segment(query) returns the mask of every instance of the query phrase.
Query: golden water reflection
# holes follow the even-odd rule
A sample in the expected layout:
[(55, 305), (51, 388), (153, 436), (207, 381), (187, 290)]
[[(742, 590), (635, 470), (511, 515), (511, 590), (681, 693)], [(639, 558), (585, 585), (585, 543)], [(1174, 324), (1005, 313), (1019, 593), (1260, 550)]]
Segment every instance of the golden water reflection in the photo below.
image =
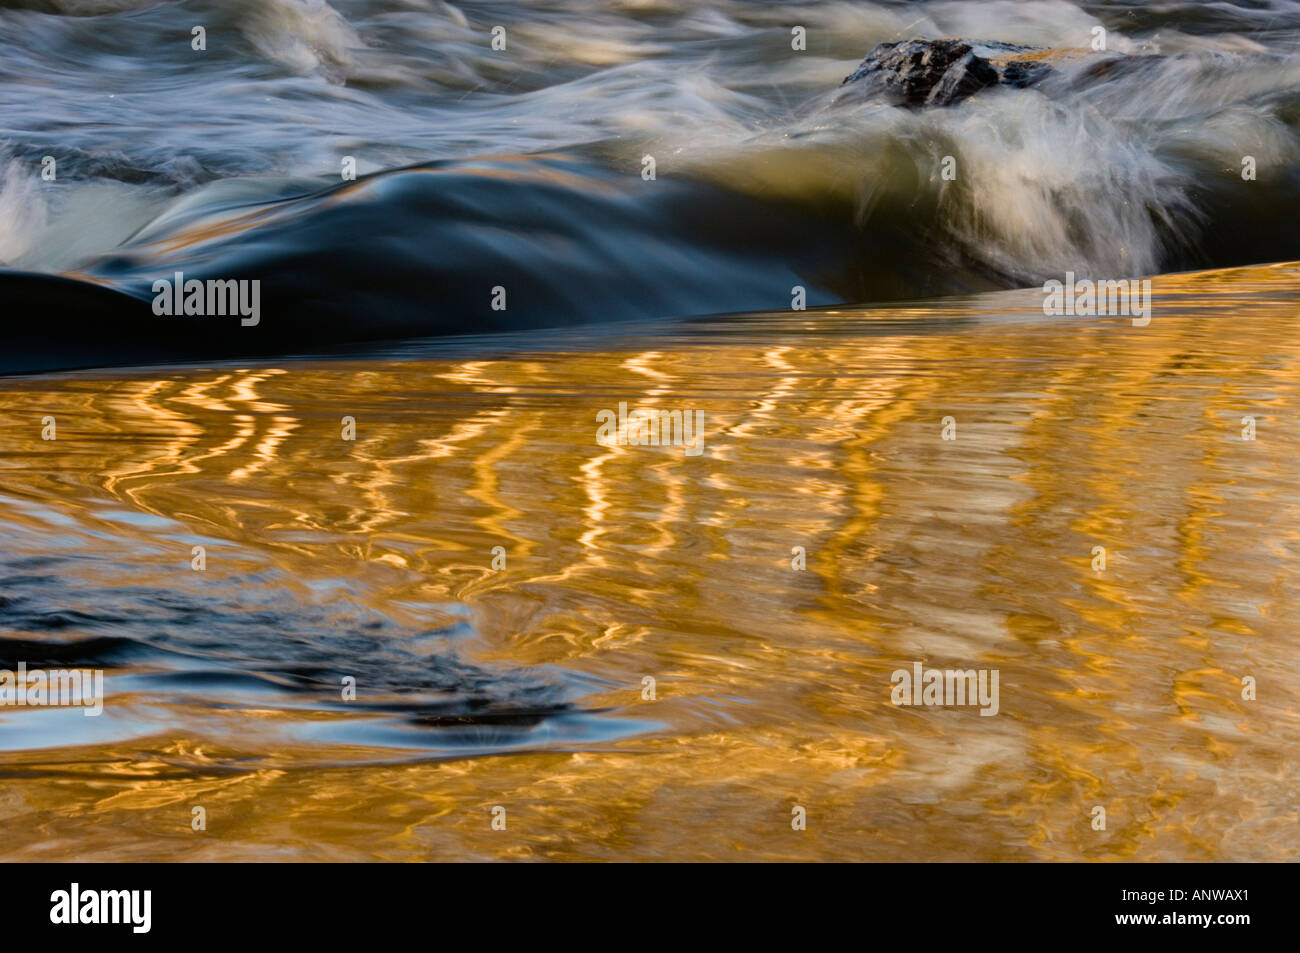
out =
[[(210, 689), (161, 696), (131, 685), (108, 700), (135, 729), (82, 738), (78, 721), (55, 741), (0, 751), (0, 825), (10, 859), (1296, 859), (1299, 642), (1295, 638), (1300, 533), (1300, 265), (1157, 278), (1153, 323), (1043, 318), (1031, 292), (887, 311), (767, 316), (717, 330), (576, 347), (404, 360), (80, 374), (0, 381), (0, 546), (7, 548), (7, 598), (54, 599), (30, 581), (44, 552), (62, 552), (56, 598), (85, 612), (49, 631), (8, 631), (10, 638), (69, 639), (106, 633), (149, 641), (129, 617), (96, 621), (95, 591), (197, 593), (218, 603), (262, 591), (269, 609), (296, 616), (331, 591), (391, 622), (376, 638), (409, 638), (412, 652), (442, 653), (415, 636), (469, 619), (454, 651), (486, 667), (552, 673), (588, 685), (579, 705), (629, 729), (588, 739), (543, 733), (521, 749), (426, 752), (299, 729), (352, 721), (351, 716)], [(892, 707), (889, 673), (912, 665), (1000, 670), (1000, 710)], [(705, 451), (598, 445), (596, 412), (619, 405), (705, 411)], [(224, 652), (199, 615), (171, 647), (210, 661)], [(36, 725), (34, 713), (4, 710), (0, 726)], [(285, 632), (270, 623), (257, 631), (271, 655)], [(206, 573), (189, 570), (195, 542), (208, 547)], [(491, 806), (507, 807), (508, 830), (491, 830)], [(208, 831), (191, 831), (191, 806), (207, 809)], [(808, 830), (791, 830), (792, 806), (807, 808)], [(40, 439), (44, 416), (57, 418), (58, 440)], [(1242, 700), (1241, 677), (1257, 679), (1258, 699)], [(1107, 809), (1107, 830), (1091, 829), (1095, 805)], [(342, 417), (356, 419), (356, 440), (341, 440)], [(642, 700), (642, 677), (656, 679), (657, 700)], [(943, 417), (955, 418), (957, 440), (941, 439)], [(1257, 440), (1242, 440), (1243, 417), (1254, 417)], [(1106, 570), (1093, 570), (1094, 546), (1106, 547)], [(806, 549), (806, 570), (792, 569), (793, 548)]]

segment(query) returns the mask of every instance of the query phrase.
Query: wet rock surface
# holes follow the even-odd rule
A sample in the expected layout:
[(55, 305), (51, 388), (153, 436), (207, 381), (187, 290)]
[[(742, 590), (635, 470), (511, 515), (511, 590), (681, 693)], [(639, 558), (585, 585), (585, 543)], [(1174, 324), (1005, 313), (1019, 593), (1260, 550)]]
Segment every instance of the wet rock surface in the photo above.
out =
[(988, 87), (1000, 85), (1022, 88), (1033, 85), (1052, 72), (1052, 68), (1037, 58), (1044, 51), (1003, 43), (975, 43), (958, 39), (914, 40), (884, 43), (876, 46), (841, 86), (909, 108), (950, 105), (961, 101)]

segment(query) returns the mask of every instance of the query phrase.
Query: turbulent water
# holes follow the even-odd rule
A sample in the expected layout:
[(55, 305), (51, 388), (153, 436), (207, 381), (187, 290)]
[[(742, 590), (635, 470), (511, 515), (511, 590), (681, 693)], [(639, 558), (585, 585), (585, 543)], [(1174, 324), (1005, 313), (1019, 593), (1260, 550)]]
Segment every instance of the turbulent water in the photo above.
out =
[[(59, 322), (15, 329), (0, 371), (303, 352), (430, 335), (789, 307), (798, 286), (810, 306), (1033, 285), (1068, 271), (1103, 279), (1300, 258), (1300, 2), (1236, 6), (1036, 3), (772, 4), (673, 2), (493, 4), (294, 0), (185, 0), (181, 3), (57, 0), (6, 4), (0, 16), (0, 129), (5, 137), (0, 192), (0, 259), (16, 271), (71, 274), (76, 283), (8, 274), (0, 282), (14, 309), (58, 314)], [(874, 103), (839, 84), (877, 42), (944, 33), (1046, 49), (1054, 75), (1035, 88), (989, 90), (955, 108), (914, 111)], [(155, 320), (153, 282), (180, 273), (188, 280), (259, 279), (266, 321), (251, 329), (235, 322)]]
[[(1297, 386), (1300, 362), (1300, 2), (1217, 4), (600, 2), (447, 4), (425, 0), (8, 0), (0, 5), (0, 666), (104, 670), (105, 709), (0, 708), (0, 832), (10, 859), (1295, 859), (1300, 695)], [(1041, 48), (1053, 74), (1032, 88), (991, 88), (949, 108), (897, 109), (840, 84), (878, 42), (950, 35)], [(1153, 276), (1152, 319), (1045, 317), (1036, 285), (1067, 273), (1109, 279)], [(1000, 711), (893, 706), (890, 674), (913, 666), (1000, 671)], [(155, 315), (154, 281), (184, 278), (260, 281), (260, 318)], [(702, 414), (701, 450), (601, 443), (597, 416), (622, 404)]]

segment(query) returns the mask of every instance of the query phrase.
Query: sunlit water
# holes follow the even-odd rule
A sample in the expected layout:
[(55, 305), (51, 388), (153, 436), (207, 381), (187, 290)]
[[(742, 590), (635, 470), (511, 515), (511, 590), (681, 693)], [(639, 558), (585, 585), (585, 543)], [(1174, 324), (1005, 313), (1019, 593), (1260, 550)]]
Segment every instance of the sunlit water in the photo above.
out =
[[(436, 0), (0, 0), (0, 374), (61, 373), (0, 378), (0, 669), (82, 667), (106, 672), (104, 712), (0, 706), (0, 832), (8, 859), (649, 859), (1094, 860), (1296, 859), (1299, 647), (1296, 640), (1300, 433), (1293, 418), (1300, 367), (1300, 267), (1167, 273), (1300, 259), (1300, 3), (746, 3), (729, 0), (445, 4)], [(952, 108), (909, 111), (862, 99), (839, 84), (877, 42), (944, 35), (1036, 46), (1056, 72), (1036, 88), (987, 90)], [(151, 283), (175, 272), (263, 282), (265, 314), (256, 329), (152, 316)], [(1069, 272), (1107, 280), (1157, 274), (1154, 320), (1045, 318), (1035, 286)], [(891, 673), (914, 666), (999, 672), (999, 710), (892, 705)], [(703, 447), (602, 445), (597, 416), (623, 404), (703, 415)], [(508, 311), (488, 307), (495, 286), (510, 287)]]
[[(8, 859), (1297, 859), (1297, 838), (1300, 514), (1300, 267), (1158, 277), (1153, 320), (1044, 318), (1038, 293), (1018, 292), (894, 308), (776, 313), (624, 327), (614, 331), (447, 341), (388, 359), (90, 372), (0, 381), (0, 622), (4, 661), (104, 667), (108, 699), (98, 719), (73, 710), (0, 710), (0, 830)], [(1000, 671), (1000, 711), (891, 705), (890, 673), (913, 664)], [(596, 415), (620, 403), (704, 412), (704, 450), (598, 444)], [(207, 831), (190, 829), (194, 806), (206, 808)], [(807, 830), (791, 830), (794, 806), (807, 809)], [(492, 830), (492, 807), (506, 808), (507, 830)], [(357, 700), (341, 699), (343, 677), (356, 678)], [(1093, 807), (1106, 807), (1107, 830), (1092, 829)], [(42, 418), (56, 418), (57, 439), (42, 440)], [(355, 418), (356, 440), (341, 439), (342, 417)], [(206, 571), (190, 568), (197, 545), (206, 548)], [(1257, 699), (1242, 699), (1244, 676), (1257, 680)]]

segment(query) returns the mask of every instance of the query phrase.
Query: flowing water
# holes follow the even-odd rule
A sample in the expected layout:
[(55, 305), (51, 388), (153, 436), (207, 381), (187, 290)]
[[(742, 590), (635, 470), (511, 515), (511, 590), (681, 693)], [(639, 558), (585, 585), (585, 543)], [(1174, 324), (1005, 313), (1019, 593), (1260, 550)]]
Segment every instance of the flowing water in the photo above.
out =
[[(1300, 434), (1291, 408), (1300, 396), (1300, 267), (1159, 278), (1152, 322), (1044, 318), (1032, 292), (896, 309), (767, 314), (646, 328), (597, 343), (576, 335), (539, 349), (513, 339), (432, 346), (419, 360), (271, 364), (10, 379), (2, 386), (0, 616), (14, 660), (107, 669), (104, 715), (50, 709), (7, 712), (1, 726), (7, 856), (23, 858), (438, 858), (1295, 859), (1296, 833), (1300, 567)], [(912, 665), (1000, 670), (1000, 712), (892, 706), (889, 674)], [(703, 449), (597, 445), (595, 414), (618, 403), (704, 408)], [(208, 832), (190, 831), (192, 806), (206, 807)], [(339, 440), (342, 414), (356, 418), (356, 442)], [(808, 830), (790, 830), (792, 806), (808, 810)], [(1093, 806), (1108, 808), (1108, 830), (1091, 830)], [(341, 702), (339, 684), (355, 676), (358, 701)], [(489, 828), (495, 805), (508, 809), (507, 831)], [(57, 441), (40, 439), (44, 416), (58, 420)], [(206, 547), (207, 570), (191, 569), (192, 546)], [(1245, 675), (1260, 685), (1257, 701), (1240, 699)], [(1243, 416), (1256, 418), (1256, 441), (1242, 440)], [(1108, 549), (1106, 570), (1093, 569), (1093, 546)]]
[[(1297, 860), (1298, 821), (1300, 472), (1300, 244), (1300, 3), (1230, 4), (577, 2), (448, 5), (433, 1), (20, 0), (0, 6), (0, 306), (0, 667), (103, 669), (107, 699), (98, 718), (74, 708), (0, 708), (0, 830), (6, 859), (435, 859)], [(876, 42), (949, 34), (1063, 50), (1043, 88), (988, 90), (950, 109), (908, 111), (858, 99), (839, 83)], [(1069, 271), (1106, 279), (1153, 275), (1152, 321), (1045, 316), (1038, 283)], [(174, 274), (262, 281), (261, 323), (154, 316), (151, 282)], [(998, 710), (892, 705), (891, 674), (914, 665), (1000, 673)], [(599, 415), (623, 405), (701, 415), (696, 446), (629, 446), (598, 439)], [(1086, 83), (1092, 26), (1102, 24), (1123, 66)], [(790, 310), (796, 284), (812, 309)]]

